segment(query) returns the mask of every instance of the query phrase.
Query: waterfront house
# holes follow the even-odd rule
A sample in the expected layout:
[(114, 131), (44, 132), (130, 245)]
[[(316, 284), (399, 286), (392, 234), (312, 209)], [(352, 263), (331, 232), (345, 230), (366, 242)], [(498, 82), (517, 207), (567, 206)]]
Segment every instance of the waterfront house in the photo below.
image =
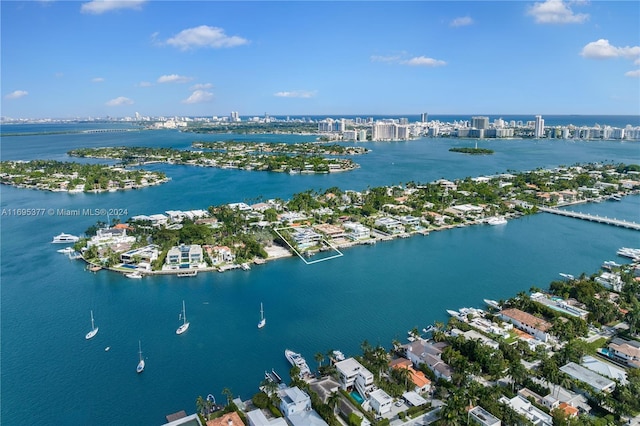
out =
[(181, 244), (180, 246), (174, 246), (170, 248), (165, 259), (165, 263), (166, 269), (188, 268), (201, 267), (203, 260), (203, 251), (201, 245), (185, 245)]
[(615, 387), (615, 382), (573, 362), (570, 362), (560, 368), (560, 370), (574, 379), (587, 384), (589, 386), (594, 390), (598, 392), (612, 392)]
[(311, 400), (308, 394), (297, 387), (280, 389), (278, 392), (281, 402), (279, 408), (292, 426), (328, 426), (326, 422), (311, 408)]
[(219, 263), (231, 263), (236, 259), (230, 248), (226, 246), (215, 246), (213, 247), (207, 246), (207, 251), (214, 264)]
[(345, 232), (342, 227), (330, 224), (322, 223), (324, 224), (318, 224), (313, 226), (314, 229), (324, 234), (330, 238), (339, 238), (345, 236)]
[(348, 238), (355, 241), (370, 238), (370, 229), (367, 227), (357, 222), (345, 222), (343, 225), (344, 228), (349, 231), (346, 235)]
[(310, 228), (304, 227), (300, 227), (291, 230), (291, 236), (297, 245), (301, 248), (305, 248), (313, 245), (322, 240), (322, 235), (314, 231)]
[(623, 282), (619, 274), (611, 272), (602, 272), (600, 276), (595, 278), (594, 281), (600, 284), (604, 287), (610, 290), (617, 292), (622, 292)]
[(500, 311), (499, 315), (502, 320), (512, 323), (516, 327), (530, 334), (535, 338), (543, 342), (547, 342), (550, 338), (550, 334), (548, 332), (552, 327), (551, 323), (515, 308), (511, 308)]
[(382, 217), (377, 219), (376, 219), (374, 224), (375, 226), (383, 229), (392, 234), (404, 233), (405, 227), (397, 220), (393, 218), (389, 217)]
[[(176, 413), (166, 416), (167, 422), (161, 426), (203, 426), (199, 418), (198, 414), (186, 415), (186, 412), (183, 410)], [(240, 425), (245, 425), (242, 423), (237, 423)]]
[(469, 410), (468, 413), (469, 416), (474, 422), (483, 426), (501, 426), (501, 420), (497, 418), (487, 411), (480, 406), (476, 406)]
[(477, 340), (481, 343), (494, 349), (498, 349), (499, 343), (474, 330), (470, 330), (463, 332), (457, 328), (451, 329), (451, 335), (455, 337), (457, 336), (461, 336), (468, 340)]
[(416, 366), (424, 364), (434, 373), (436, 377), (449, 381), (452, 379), (453, 371), (451, 367), (441, 359), (442, 352), (445, 347), (448, 346), (445, 342), (431, 343), (421, 339), (415, 341), (405, 345), (406, 353), (407, 358)]
[(338, 372), (340, 385), (343, 390), (350, 390), (355, 388), (360, 395), (365, 399), (374, 387), (374, 377), (372, 373), (353, 358), (348, 358), (335, 364), (336, 369)]

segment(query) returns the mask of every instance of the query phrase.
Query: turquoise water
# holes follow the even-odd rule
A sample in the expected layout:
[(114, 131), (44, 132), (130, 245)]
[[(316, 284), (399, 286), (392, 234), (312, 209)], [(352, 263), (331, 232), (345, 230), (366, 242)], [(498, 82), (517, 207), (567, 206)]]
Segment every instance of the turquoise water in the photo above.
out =
[[(225, 387), (245, 399), (250, 398), (270, 367), (286, 378), (290, 366), (282, 354), (287, 347), (303, 354), (312, 369), (317, 367), (314, 354), (338, 348), (348, 356), (359, 354), (362, 341), (389, 347), (393, 339), (405, 340), (407, 330), (447, 319), (445, 309), (482, 305), (482, 299), (505, 299), (533, 286), (544, 287), (560, 273), (594, 273), (604, 260), (627, 261), (614, 255), (618, 247), (640, 247), (639, 232), (547, 214), (540, 214), (511, 221), (504, 227), (476, 226), (345, 250), (343, 257), (309, 266), (294, 257), (243, 270), (206, 274), (192, 278), (158, 277), (133, 280), (108, 272), (89, 273), (82, 264), (57, 253), (50, 239), (61, 232), (79, 234), (101, 217), (0, 217), (2, 424), (17, 425), (28, 423), (77, 425), (130, 424), (162, 424), (165, 415), (181, 410), (195, 412), (195, 398), (211, 393), (220, 401)], [(136, 191), (99, 194), (59, 194), (1, 186), (0, 208), (127, 208), (129, 215), (158, 213), (166, 210), (204, 208), (212, 204), (288, 196), (310, 188), (319, 190), (335, 185), (347, 190), (410, 181), (427, 181), (590, 161), (640, 162), (640, 144), (623, 142), (487, 141), (497, 155), (481, 158), (448, 153), (449, 146), (471, 142), (426, 139), (408, 142), (370, 144), (372, 153), (356, 159), (363, 167), (352, 173), (316, 176), (280, 174), (155, 165), (173, 178), (167, 185)], [(134, 145), (188, 147), (191, 141), (202, 136), (167, 131), (130, 133), (9, 137), (2, 139), (2, 159), (54, 158), (67, 160), (65, 151), (77, 146)], [(577, 206), (582, 211), (640, 221), (640, 197), (634, 195), (621, 201)], [(191, 326), (185, 334), (176, 336), (183, 299)], [(146, 359), (145, 373), (136, 374), (139, 339)], [(83, 337), (90, 328), (90, 309), (100, 332), (89, 342)], [(261, 330), (256, 329), (262, 301), (268, 326)]]
[(354, 398), (354, 400), (360, 404), (361, 404), (365, 401), (364, 400), (357, 391), (353, 391), (349, 394)]

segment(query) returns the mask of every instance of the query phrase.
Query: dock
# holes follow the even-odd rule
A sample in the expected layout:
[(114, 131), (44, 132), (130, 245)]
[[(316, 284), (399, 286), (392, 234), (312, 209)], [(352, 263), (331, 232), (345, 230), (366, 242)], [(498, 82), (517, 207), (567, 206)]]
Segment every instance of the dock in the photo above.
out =
[(605, 217), (572, 211), (553, 208), (541, 207), (537, 207), (540, 211), (558, 215), (596, 222), (640, 231), (640, 224), (635, 222), (628, 221), (612, 218)]

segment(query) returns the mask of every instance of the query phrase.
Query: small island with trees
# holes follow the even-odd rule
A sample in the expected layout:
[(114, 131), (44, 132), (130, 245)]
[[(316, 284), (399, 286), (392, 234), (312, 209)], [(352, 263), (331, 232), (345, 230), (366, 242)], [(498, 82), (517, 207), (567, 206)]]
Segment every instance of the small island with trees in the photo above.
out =
[(494, 153), (494, 151), (490, 149), (474, 147), (453, 147), (448, 150), (451, 152), (455, 152), (468, 154), (475, 155), (490, 155)]

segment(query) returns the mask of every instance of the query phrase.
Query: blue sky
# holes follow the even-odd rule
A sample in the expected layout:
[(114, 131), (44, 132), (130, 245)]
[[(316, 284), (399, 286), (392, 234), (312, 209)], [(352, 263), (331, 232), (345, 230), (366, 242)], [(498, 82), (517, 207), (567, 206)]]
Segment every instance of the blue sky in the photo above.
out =
[(640, 1), (538, 1), (287, 2), (57, 1), (1, 1), (1, 116), (16, 118), (56, 118), (152, 115), (224, 116), (235, 110), (241, 115), (420, 114), (640, 114)]

